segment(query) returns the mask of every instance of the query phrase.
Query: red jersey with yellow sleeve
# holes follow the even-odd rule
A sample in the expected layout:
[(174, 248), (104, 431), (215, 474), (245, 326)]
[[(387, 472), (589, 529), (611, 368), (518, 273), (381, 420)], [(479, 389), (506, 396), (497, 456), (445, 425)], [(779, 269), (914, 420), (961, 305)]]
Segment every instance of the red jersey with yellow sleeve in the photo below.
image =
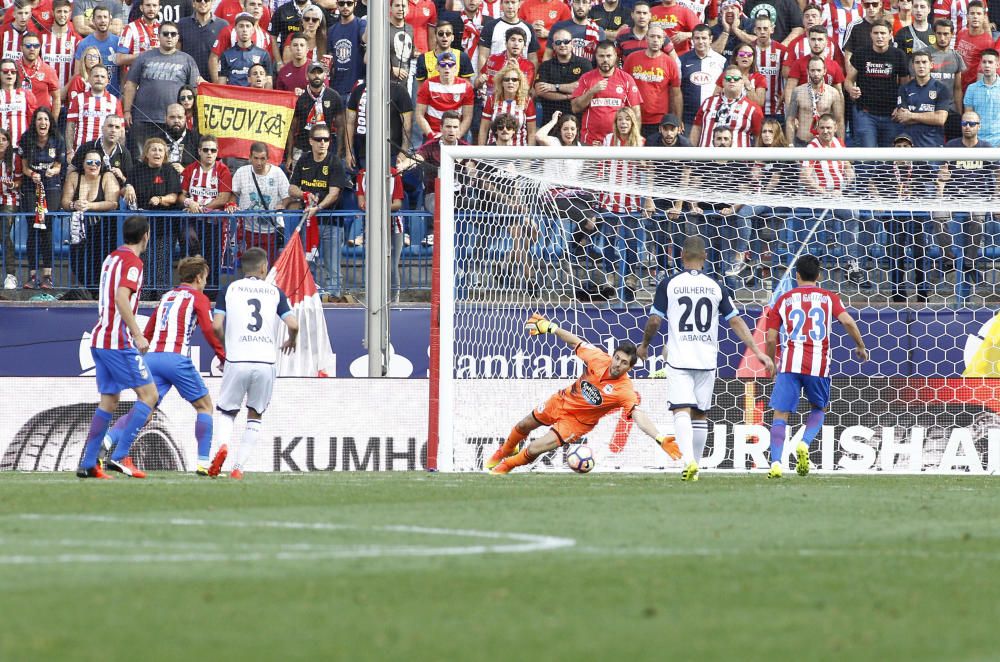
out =
[(626, 416), (630, 418), (632, 411), (638, 404), (638, 398), (627, 372), (616, 378), (612, 377), (609, 370), (612, 363), (612, 357), (605, 352), (587, 343), (582, 343), (575, 348), (575, 353), (585, 364), (583, 374), (570, 386), (558, 392), (563, 401), (563, 413), (572, 416), (587, 425), (595, 425), (605, 415), (620, 408), (624, 409)]

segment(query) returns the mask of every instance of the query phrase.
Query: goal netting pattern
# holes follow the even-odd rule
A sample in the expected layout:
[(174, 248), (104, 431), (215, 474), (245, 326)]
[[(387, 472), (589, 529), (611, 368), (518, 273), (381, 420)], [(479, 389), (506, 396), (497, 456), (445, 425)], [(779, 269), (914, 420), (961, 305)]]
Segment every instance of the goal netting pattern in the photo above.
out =
[[(552, 337), (528, 337), (523, 321), (536, 310), (609, 352), (618, 340), (640, 341), (656, 283), (679, 268), (680, 245), (687, 234), (700, 234), (709, 245), (707, 272), (730, 287), (744, 319), (763, 345), (762, 315), (775, 293), (788, 285), (787, 268), (799, 254), (816, 254), (824, 268), (821, 285), (838, 293), (858, 321), (872, 358), (863, 364), (854, 359), (848, 338), (838, 330), (833, 339), (833, 402), (820, 438), (812, 447), (812, 461), (822, 471), (992, 471), (1000, 460), (1000, 388), (996, 388), (999, 324), (992, 324), (999, 299), (997, 260), (1000, 254), (1000, 217), (995, 217), (1000, 149), (806, 149), (464, 148), (447, 149), (441, 171), (439, 360), (434, 370), (441, 394), (436, 411), (441, 469), (475, 472), (520, 418), (580, 374), (570, 350)], [(720, 363), (704, 467), (743, 469), (766, 467), (771, 383), (727, 328), (720, 328)], [(617, 413), (607, 416), (587, 437), (600, 470), (664, 470), (675, 465), (650, 439)], [(663, 431), (672, 429), (665, 384), (654, 375), (664, 365), (662, 334), (633, 373), (645, 409)], [(564, 469), (561, 449), (535, 464), (535, 470)], [(801, 435), (801, 421), (792, 419), (789, 434)]]

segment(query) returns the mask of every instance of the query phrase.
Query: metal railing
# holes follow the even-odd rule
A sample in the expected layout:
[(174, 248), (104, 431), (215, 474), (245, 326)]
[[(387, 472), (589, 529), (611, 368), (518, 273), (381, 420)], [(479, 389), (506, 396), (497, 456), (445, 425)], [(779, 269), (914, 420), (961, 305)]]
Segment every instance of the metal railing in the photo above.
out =
[[(150, 221), (150, 243), (144, 256), (144, 299), (152, 300), (176, 284), (175, 263), (184, 256), (202, 254), (210, 263), (208, 294), (212, 298), (219, 287), (237, 276), (240, 256), (250, 245), (264, 247), (273, 263), (288, 237), (303, 219), (300, 211), (214, 213), (196, 214), (123, 210), (81, 215), (67, 212), (50, 212), (45, 218), (46, 229), (35, 229), (33, 213), (0, 213), (0, 230), (4, 245), (0, 258), (6, 290), (33, 289), (59, 296), (67, 290), (78, 290), (77, 298), (96, 297), (101, 265), (107, 254), (123, 243), (122, 226), (126, 218), (139, 212)], [(333, 297), (362, 292), (365, 287), (364, 259), (367, 248), (353, 240), (364, 235), (365, 212), (355, 210), (319, 213), (320, 242), (309, 262), (319, 290)], [(398, 212), (405, 235), (392, 287), (395, 295), (404, 290), (430, 290), (432, 249), (426, 242), (433, 229), (427, 212)]]

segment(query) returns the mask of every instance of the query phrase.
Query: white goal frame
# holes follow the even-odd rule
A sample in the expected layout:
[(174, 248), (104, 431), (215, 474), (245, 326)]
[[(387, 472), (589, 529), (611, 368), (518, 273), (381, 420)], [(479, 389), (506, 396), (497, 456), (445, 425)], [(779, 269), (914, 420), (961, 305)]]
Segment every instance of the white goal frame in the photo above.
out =
[[(435, 239), (434, 254), (439, 286), (432, 291), (430, 388), (428, 456), (428, 468), (448, 473), (458, 470), (454, 465), (455, 440), (451, 423), (455, 415), (455, 331), (453, 322), (456, 308), (455, 289), (455, 163), (462, 159), (560, 159), (600, 161), (701, 161), (845, 161), (853, 163), (907, 161), (930, 163), (969, 160), (971, 150), (963, 148), (833, 148), (826, 149), (790, 148), (647, 148), (549, 147), (442, 146), (435, 220)], [(915, 203), (895, 205), (883, 208), (922, 211), (945, 210), (949, 207), (922, 200)], [(1000, 148), (978, 148), (974, 150), (975, 161), (1000, 161)], [(874, 209), (871, 202), (866, 206), (863, 201), (841, 201), (838, 197), (837, 209)], [(689, 199), (684, 189), (652, 192), (653, 197)], [(1000, 211), (1000, 199), (990, 197), (976, 202), (975, 206)], [(812, 199), (812, 207), (824, 208), (823, 200)], [(593, 190), (602, 190), (598, 182), (591, 182), (586, 185)], [(512, 408), (511, 426), (521, 412)], [(651, 195), (649, 191), (641, 190), (642, 195)]]

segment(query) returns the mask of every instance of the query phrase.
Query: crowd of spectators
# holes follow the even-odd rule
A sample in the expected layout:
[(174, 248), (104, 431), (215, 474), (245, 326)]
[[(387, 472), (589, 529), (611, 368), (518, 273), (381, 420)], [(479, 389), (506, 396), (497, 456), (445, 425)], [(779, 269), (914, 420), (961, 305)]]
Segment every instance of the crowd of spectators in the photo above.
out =
[[(433, 209), (434, 169), (441, 142), (508, 145), (697, 146), (885, 147), (907, 143), (913, 146), (984, 146), (1000, 143), (1000, 86), (997, 82), (1000, 4), (972, 0), (435, 0), (388, 0), (391, 155), (400, 172), (407, 205)], [(120, 206), (157, 211), (188, 211), (195, 219), (223, 209), (327, 211), (358, 202), (351, 191), (365, 179), (367, 0), (8, 0), (0, 37), (0, 199), (7, 287), (52, 288), (52, 229), (40, 221), (29, 228), (27, 277), (20, 284), (13, 269), (9, 213), (65, 210), (74, 214), (71, 267), (80, 283), (92, 280), (95, 256), (107, 248), (109, 231), (91, 213)], [(243, 158), (219, 159), (217, 138), (199, 131), (194, 102), (200, 82), (292, 91), (298, 98), (282, 166), (268, 165), (266, 145), (257, 144)], [(555, 194), (576, 226), (573, 242), (584, 248), (612, 215), (612, 232), (625, 233), (625, 263), (636, 261), (637, 218), (658, 214), (675, 220), (697, 207), (682, 200), (654, 203), (637, 195), (602, 195), (580, 202), (564, 192)], [(759, 247), (759, 225), (770, 210), (732, 203), (701, 211), (707, 223), (724, 224), (732, 234), (717, 267), (731, 278), (742, 279)], [(158, 283), (168, 282), (175, 249), (210, 253), (216, 280), (220, 235), (208, 220), (159, 223), (149, 263)], [(770, 172), (769, 187), (788, 180), (829, 195), (864, 177), (833, 166), (810, 173)], [(861, 284), (858, 219), (847, 214), (835, 229), (847, 248), (845, 270)], [(280, 245), (280, 216), (251, 222), (244, 239), (275, 254)], [(522, 254), (537, 229), (519, 221), (512, 228), (517, 246), (508, 270), (529, 275), (532, 267)], [(628, 178), (631, 164), (613, 161), (606, 166), (611, 177)], [(349, 241), (342, 228), (323, 237), (333, 250)], [(588, 278), (592, 291), (605, 291), (607, 276)], [(632, 289), (639, 278), (630, 265), (621, 276)]]

